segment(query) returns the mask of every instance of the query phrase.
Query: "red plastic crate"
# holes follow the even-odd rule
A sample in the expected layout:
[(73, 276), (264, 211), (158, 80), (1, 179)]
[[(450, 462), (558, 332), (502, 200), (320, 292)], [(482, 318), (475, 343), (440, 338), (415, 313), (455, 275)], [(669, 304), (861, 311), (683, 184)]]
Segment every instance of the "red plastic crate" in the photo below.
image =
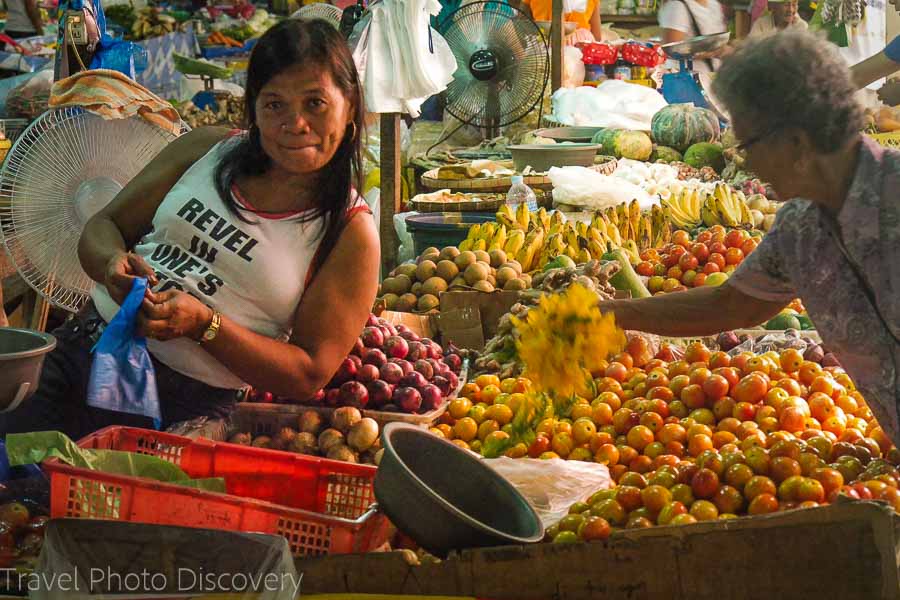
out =
[(141, 429), (115, 426), (103, 429), (81, 440), (78, 445), (84, 448), (126, 451), (152, 455), (176, 464), (192, 478), (224, 477), (226, 484), (226, 494), (207, 492), (143, 478), (98, 472), (70, 466), (54, 458), (42, 464), (51, 479), (51, 516), (89, 518), (276, 534), (286, 537), (295, 556), (312, 556), (373, 551), (389, 540), (393, 529), (386, 517), (373, 506), (375, 467), (202, 439), (194, 440), (180, 436)]

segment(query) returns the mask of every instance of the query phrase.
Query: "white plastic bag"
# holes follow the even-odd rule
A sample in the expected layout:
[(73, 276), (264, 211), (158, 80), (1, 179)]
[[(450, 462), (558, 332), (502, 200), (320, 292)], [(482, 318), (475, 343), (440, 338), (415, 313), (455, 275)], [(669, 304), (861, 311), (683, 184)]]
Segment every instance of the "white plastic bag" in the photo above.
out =
[(494, 459), (483, 459), (486, 464), (510, 482), (530, 503), (540, 518), (545, 528), (552, 526), (565, 516), (572, 504), (585, 500), (595, 492), (612, 487), (612, 481), (607, 467), (603, 464), (557, 459), (544, 460), (540, 459), (499, 457)]
[(572, 89), (568, 88), (561, 88), (552, 95), (552, 114), (562, 125), (579, 126), (594, 126), (646, 131), (650, 131), (652, 116), (668, 104), (658, 91), (645, 86), (617, 80), (609, 80), (596, 87), (584, 86)]
[(658, 197), (652, 197), (639, 186), (624, 179), (607, 176), (585, 167), (567, 167), (561, 168), (553, 167), (548, 174), (554, 188), (552, 193), (554, 204), (563, 204), (580, 207), (589, 210), (603, 210), (609, 207), (637, 200), (643, 210), (659, 203)]
[(562, 83), (563, 87), (574, 88), (584, 85), (585, 73), (585, 67), (582, 58), (582, 54), (581, 50), (573, 46), (566, 46), (564, 49), (564, 75)]
[(405, 213), (399, 213), (394, 215), (394, 226), (400, 243), (398, 248), (397, 263), (398, 265), (416, 258), (413, 239), (406, 226), (406, 219), (409, 215), (419, 214), (415, 212), (407, 212)]
[(575, 12), (582, 13), (587, 10), (587, 0), (563, 0), (563, 13), (567, 14)]

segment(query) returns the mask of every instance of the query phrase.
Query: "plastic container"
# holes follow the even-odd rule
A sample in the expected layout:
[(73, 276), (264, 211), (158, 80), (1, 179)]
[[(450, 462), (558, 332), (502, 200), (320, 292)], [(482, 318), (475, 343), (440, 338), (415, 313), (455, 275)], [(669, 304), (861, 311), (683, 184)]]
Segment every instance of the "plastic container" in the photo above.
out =
[(530, 211), (534, 212), (538, 210), (536, 197), (533, 191), (528, 185), (524, 183), (524, 178), (521, 176), (512, 176), (512, 185), (507, 193), (506, 204), (513, 208), (517, 208), (520, 204), (525, 203)]
[(421, 255), (424, 250), (429, 247), (442, 248), (448, 246), (458, 246), (467, 236), (469, 229), (473, 224), (493, 221), (497, 218), (494, 213), (484, 213), (469, 212), (465, 213), (436, 213), (412, 215), (406, 218), (407, 229), (413, 239), (415, 255)]
[(75, 517), (275, 534), (286, 538), (295, 557), (372, 551), (386, 543), (392, 534), (392, 526), (374, 503), (373, 481), (376, 471), (375, 467), (202, 439), (195, 440), (175, 435), (141, 429), (115, 426), (103, 429), (79, 441), (80, 447), (135, 452), (159, 457), (179, 466), (192, 478), (224, 477), (227, 493), (208, 492), (148, 479), (94, 471), (67, 465), (55, 459), (46, 460), (42, 466), (51, 478), (51, 518)]
[(0, 412), (13, 410), (37, 390), (43, 362), (46, 354), (55, 348), (56, 340), (52, 335), (26, 329), (8, 328), (0, 328), (0, 402)]

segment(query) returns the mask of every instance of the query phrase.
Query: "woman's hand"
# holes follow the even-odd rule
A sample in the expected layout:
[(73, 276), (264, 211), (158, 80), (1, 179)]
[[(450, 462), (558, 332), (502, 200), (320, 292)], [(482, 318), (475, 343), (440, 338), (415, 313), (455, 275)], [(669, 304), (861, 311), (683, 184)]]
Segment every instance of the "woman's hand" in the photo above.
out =
[(156, 286), (157, 280), (154, 270), (138, 255), (127, 252), (117, 252), (107, 263), (104, 282), (108, 292), (112, 298), (117, 304), (121, 305), (131, 290), (135, 279), (143, 277), (148, 279), (148, 287)]
[(163, 341), (183, 337), (199, 340), (212, 321), (213, 310), (188, 293), (175, 290), (170, 290), (159, 293), (148, 292), (139, 312), (137, 325), (139, 334), (146, 337)]

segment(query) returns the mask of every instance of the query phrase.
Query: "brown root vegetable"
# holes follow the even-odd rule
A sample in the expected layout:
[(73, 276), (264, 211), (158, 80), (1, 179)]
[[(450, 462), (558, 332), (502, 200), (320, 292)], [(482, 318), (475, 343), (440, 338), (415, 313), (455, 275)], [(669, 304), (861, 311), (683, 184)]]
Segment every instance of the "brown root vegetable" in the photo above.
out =
[(261, 448), (270, 448), (272, 443), (272, 438), (268, 436), (263, 435), (257, 437), (252, 440), (251, 446)]
[(362, 418), (361, 412), (356, 407), (345, 406), (335, 410), (332, 416), (331, 421), (332, 426), (343, 434), (346, 435), (354, 425), (358, 423)]
[(337, 445), (344, 445), (344, 435), (336, 429), (330, 428), (321, 433), (318, 438), (318, 447), (321, 452), (326, 453), (333, 447)]
[(315, 435), (319, 433), (324, 424), (324, 420), (320, 414), (313, 410), (307, 410), (300, 415), (298, 422), (298, 427), (299, 431)]
[(337, 460), (345, 462), (355, 463), (359, 462), (357, 454), (349, 447), (343, 444), (338, 444), (330, 448), (327, 454), (327, 458), (331, 460)]
[(287, 449), (291, 443), (293, 439), (297, 434), (295, 430), (289, 427), (283, 427), (274, 437), (272, 446), (279, 449)]
[(351, 428), (347, 436), (347, 443), (353, 449), (361, 452), (369, 449), (375, 442), (378, 439), (379, 431), (378, 425), (375, 420), (367, 417), (362, 419)]
[(318, 446), (316, 437), (312, 433), (306, 432), (300, 432), (292, 439), (287, 450), (300, 454), (313, 455), (317, 453)]
[(242, 445), (249, 445), (253, 442), (250, 433), (239, 432), (234, 434), (227, 440), (231, 443)]

